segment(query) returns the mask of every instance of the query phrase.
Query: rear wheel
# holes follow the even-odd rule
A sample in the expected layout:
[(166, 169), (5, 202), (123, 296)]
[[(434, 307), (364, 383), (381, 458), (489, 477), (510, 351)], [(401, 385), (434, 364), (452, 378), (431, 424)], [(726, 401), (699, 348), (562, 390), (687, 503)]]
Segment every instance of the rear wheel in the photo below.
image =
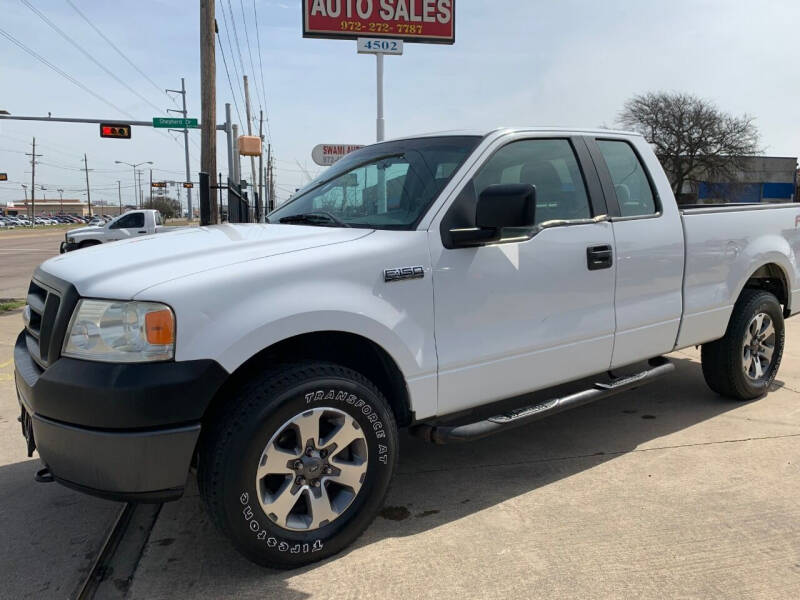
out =
[(783, 351), (785, 335), (782, 308), (776, 297), (768, 291), (745, 289), (735, 305), (725, 336), (719, 340), (702, 345), (702, 366), (705, 379), (710, 388), (722, 395), (739, 400), (750, 400), (764, 395), (777, 374)]
[(373, 520), (387, 493), (398, 452), (396, 425), (387, 401), (374, 385), (357, 372), (333, 364), (317, 362), (281, 367), (266, 373), (239, 392), (205, 438), (201, 448), (199, 471), (200, 489), (213, 520), (242, 554), (260, 565), (282, 568), (301, 566), (335, 554), (354, 541)]

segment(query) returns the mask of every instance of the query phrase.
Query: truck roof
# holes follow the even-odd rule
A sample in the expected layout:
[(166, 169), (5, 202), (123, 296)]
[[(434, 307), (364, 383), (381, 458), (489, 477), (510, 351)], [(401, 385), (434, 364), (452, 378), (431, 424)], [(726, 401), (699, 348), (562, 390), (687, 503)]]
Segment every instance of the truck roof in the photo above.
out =
[(446, 130), (401, 136), (391, 139), (396, 140), (426, 137), (455, 136), (476, 136), (485, 137), (495, 133), (529, 132), (538, 133), (544, 133), (553, 132), (569, 134), (586, 135), (611, 135), (641, 136), (641, 134), (636, 132), (623, 130), (618, 130), (602, 128), (580, 128), (549, 126), (530, 126), (526, 127), (498, 127), (490, 130), (478, 129)]

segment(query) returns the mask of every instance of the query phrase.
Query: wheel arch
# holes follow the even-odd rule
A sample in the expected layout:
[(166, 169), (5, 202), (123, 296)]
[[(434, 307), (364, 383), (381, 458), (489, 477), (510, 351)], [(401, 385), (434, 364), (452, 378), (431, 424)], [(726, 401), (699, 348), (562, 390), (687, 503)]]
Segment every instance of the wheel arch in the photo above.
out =
[(224, 409), (231, 394), (249, 380), (253, 373), (276, 364), (310, 360), (333, 362), (357, 371), (374, 383), (386, 397), (395, 416), (398, 426), (406, 426), (412, 422), (411, 398), (405, 378), (395, 359), (379, 344), (361, 335), (343, 331), (330, 330), (303, 333), (280, 340), (261, 350), (236, 368), (230, 375), (213, 397), (203, 417), (204, 424), (215, 419), (219, 412)]
[(741, 286), (737, 295), (737, 300), (745, 289), (760, 289), (771, 293), (776, 296), (779, 302), (783, 307), (783, 311), (784, 317), (788, 317), (791, 313), (791, 288), (787, 272), (785, 268), (776, 262), (769, 262), (763, 264), (752, 271)]

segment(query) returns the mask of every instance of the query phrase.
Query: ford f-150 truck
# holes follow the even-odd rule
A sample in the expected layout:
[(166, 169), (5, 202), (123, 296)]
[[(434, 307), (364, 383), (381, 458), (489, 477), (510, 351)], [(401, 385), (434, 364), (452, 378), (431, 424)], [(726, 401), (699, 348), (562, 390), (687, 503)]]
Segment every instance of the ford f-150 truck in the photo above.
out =
[(382, 504), (398, 458), (398, 427), (438, 444), (476, 439), (645, 384), (675, 367), (664, 355), (680, 348), (702, 344), (702, 369), (708, 385), (722, 396), (741, 401), (764, 396), (777, 373), (784, 344), (784, 319), (800, 310), (800, 204), (679, 207), (654, 153), (641, 136), (604, 130), (502, 129), (486, 133), (437, 134), (378, 143), (351, 153), (269, 215), (269, 223), (203, 227), (129, 240), (54, 257), (34, 272), (15, 349), (15, 378), (29, 452), (37, 448), (48, 476), (72, 488), (117, 500), (162, 502), (179, 498), (193, 469), (211, 518), (243, 554), (261, 564), (285, 568), (305, 564), (340, 552), (366, 529)]
[(103, 243), (163, 232), (170, 228), (164, 227), (161, 215), (158, 210), (150, 209), (139, 210), (129, 211), (111, 220), (104, 225), (84, 227), (67, 231), (65, 235), (65, 239), (61, 244), (60, 253), (62, 253)]

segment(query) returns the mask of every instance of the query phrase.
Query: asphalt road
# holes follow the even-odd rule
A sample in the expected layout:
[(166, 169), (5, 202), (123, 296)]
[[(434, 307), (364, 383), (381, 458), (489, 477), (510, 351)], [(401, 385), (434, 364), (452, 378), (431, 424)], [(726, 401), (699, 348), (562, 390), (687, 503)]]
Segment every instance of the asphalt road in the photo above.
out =
[[(331, 560), (293, 571), (275, 571), (255, 566), (237, 554), (207, 519), (193, 484), (183, 500), (163, 506), (131, 581), (108, 575), (114, 588), (127, 598), (438, 598), (735, 598), (794, 599), (800, 597), (800, 371), (800, 317), (787, 322), (787, 347), (775, 387), (765, 399), (744, 403), (725, 401), (705, 387), (696, 350), (672, 354), (678, 370), (653, 385), (471, 444), (436, 447), (402, 435), (399, 469), (382, 514), (353, 546)], [(19, 311), (0, 317), (0, 533), (0, 598), (65, 598), (73, 595), (98, 552), (121, 505), (84, 496), (57, 485), (33, 483), (39, 460), (27, 458), (16, 418), (19, 413), (12, 380), (11, 346), (21, 326)]]
[(27, 294), (28, 285), (34, 270), (41, 262), (53, 256), (58, 255), (60, 242), (64, 239), (65, 227), (55, 227), (51, 229), (27, 231), (12, 230), (0, 232), (0, 299), (9, 298), (24, 298)]

